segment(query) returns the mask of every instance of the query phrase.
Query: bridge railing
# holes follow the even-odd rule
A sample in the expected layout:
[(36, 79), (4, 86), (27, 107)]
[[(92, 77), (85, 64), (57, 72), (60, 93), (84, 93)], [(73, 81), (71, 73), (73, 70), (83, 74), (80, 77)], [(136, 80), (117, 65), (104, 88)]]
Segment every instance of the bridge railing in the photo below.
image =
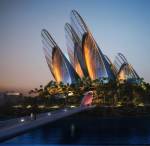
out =
[[(0, 129), (6, 126), (12, 125), (16, 125), (15, 124), (27, 121), (29, 121), (33, 120), (33, 117), (29, 116), (25, 116), (23, 117), (15, 118), (7, 120), (1, 121), (0, 122)], [(53, 115), (59, 113), (59, 112), (65, 110), (63, 111), (67, 110), (66, 111), (70, 109), (58, 109), (60, 110), (50, 111), (52, 112), (41, 113), (36, 115), (36, 118), (41, 118), (47, 116)]]
[[(72, 108), (66, 108), (57, 110), (44, 113), (38, 114), (36, 114), (36, 119), (44, 118), (46, 117), (57, 118), (55, 117), (60, 116), (61, 113), (63, 117), (63, 113), (66, 114), (76, 113), (83, 110), (89, 109), (89, 108), (93, 106), (78, 106), (80, 107)], [(0, 129), (7, 127), (11, 125), (12, 126), (18, 124), (24, 123), (25, 122), (29, 122), (33, 120), (33, 117), (29, 116), (24, 116), (26, 117), (21, 117), (8, 120), (2, 121), (0, 121)]]

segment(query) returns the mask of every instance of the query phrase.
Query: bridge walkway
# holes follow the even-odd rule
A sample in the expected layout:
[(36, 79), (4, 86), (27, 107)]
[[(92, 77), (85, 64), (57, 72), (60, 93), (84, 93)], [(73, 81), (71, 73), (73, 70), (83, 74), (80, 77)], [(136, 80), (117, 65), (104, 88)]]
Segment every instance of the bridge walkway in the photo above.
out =
[(51, 123), (57, 120), (74, 114), (77, 113), (87, 110), (88, 110), (95, 107), (96, 106), (83, 106), (79, 107), (70, 109), (63, 109), (51, 112), (50, 112), (39, 114), (36, 116), (36, 120), (31, 119), (30, 115), (25, 117), (13, 119), (12, 120), (0, 121), (0, 142), (4, 141), (5, 140), (20, 134), (32, 129), (36, 128), (40, 126), (42, 126), (46, 124)]

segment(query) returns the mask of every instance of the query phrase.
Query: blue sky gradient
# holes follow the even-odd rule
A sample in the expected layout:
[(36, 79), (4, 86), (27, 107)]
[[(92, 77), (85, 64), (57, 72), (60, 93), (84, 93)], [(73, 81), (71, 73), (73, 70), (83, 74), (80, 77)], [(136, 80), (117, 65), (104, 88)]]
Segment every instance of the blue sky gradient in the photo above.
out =
[(144, 77), (145, 81), (150, 82), (150, 69), (149, 67), (150, 59), (150, 1), (148, 0), (12, 0), (0, 0), (0, 91), (9, 90), (18, 90), (27, 91), (33, 88), (37, 87), (41, 84), (45, 85), (47, 83), (52, 79), (51, 75), (45, 60), (42, 48), (41, 37), (40, 33), (43, 28), (47, 29), (52, 35), (63, 51), (66, 55), (66, 44), (64, 28), (65, 23), (70, 21), (70, 11), (73, 9), (77, 10), (86, 22), (92, 32), (94, 37), (104, 54), (107, 54), (113, 61), (115, 56), (118, 52), (122, 52), (133, 66), (141, 77)]

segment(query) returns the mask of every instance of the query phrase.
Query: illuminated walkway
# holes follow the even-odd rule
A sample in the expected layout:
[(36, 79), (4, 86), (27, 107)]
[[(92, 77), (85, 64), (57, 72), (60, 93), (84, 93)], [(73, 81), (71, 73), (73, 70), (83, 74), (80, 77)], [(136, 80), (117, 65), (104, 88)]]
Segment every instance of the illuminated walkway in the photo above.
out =
[(5, 121), (1, 121), (0, 124), (0, 142), (12, 137), (16, 136), (17, 135), (27, 131), (31, 129), (36, 128), (40, 126), (45, 125), (45, 124), (53, 122), (57, 120), (74, 114), (83, 111), (96, 107), (94, 106), (89, 106), (84, 107), (80, 107), (69, 109), (63, 109), (51, 112), (45, 113), (44, 113), (37, 115), (36, 120), (31, 119), (31, 117), (29, 116), (27, 117), (14, 119)]

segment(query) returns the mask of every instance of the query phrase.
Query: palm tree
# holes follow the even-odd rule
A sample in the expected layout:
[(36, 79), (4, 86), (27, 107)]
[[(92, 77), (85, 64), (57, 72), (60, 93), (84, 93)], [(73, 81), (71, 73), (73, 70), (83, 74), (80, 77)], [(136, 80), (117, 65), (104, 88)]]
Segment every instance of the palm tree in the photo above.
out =
[(31, 90), (27, 93), (32, 94), (34, 93), (34, 90)]

